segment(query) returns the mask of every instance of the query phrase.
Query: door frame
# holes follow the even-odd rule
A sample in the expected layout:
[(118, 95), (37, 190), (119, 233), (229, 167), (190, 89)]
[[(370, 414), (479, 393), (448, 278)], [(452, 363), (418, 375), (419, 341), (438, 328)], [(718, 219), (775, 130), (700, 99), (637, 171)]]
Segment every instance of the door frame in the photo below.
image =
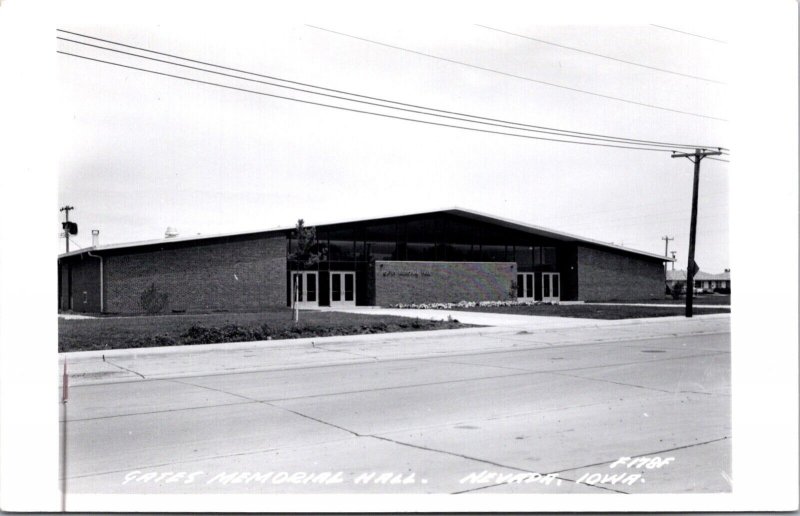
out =
[[(331, 307), (356, 307), (356, 275), (355, 271), (338, 271), (331, 270), (329, 273), (329, 302)], [(344, 299), (344, 292), (345, 278), (347, 275), (351, 275), (353, 279), (352, 301), (348, 301)], [(336, 302), (333, 298), (333, 294), (334, 290), (333, 285), (333, 278), (335, 275), (341, 277), (340, 282), (340, 300)]]
[[(319, 277), (320, 271), (291, 271), (290, 280), (290, 306), (300, 308), (298, 309), (309, 308), (315, 308), (319, 307)], [(313, 274), (315, 279), (315, 301), (307, 301), (308, 287), (308, 276)], [(303, 278), (303, 284), (300, 293), (300, 299), (295, 303), (295, 277), (302, 276)]]
[[(543, 272), (541, 276), (542, 285), (541, 289), (542, 293), (542, 302), (559, 303), (560, 301), (561, 287), (562, 287), (561, 282), (560, 273), (556, 272)], [(557, 285), (557, 294), (554, 294), (553, 284)], [(545, 296), (546, 287), (547, 287), (547, 291), (549, 291), (549, 296)], [(554, 278), (558, 279), (554, 283)]]
[[(536, 280), (534, 272), (517, 272), (517, 301), (521, 302), (534, 301), (535, 299), (535, 294)], [(524, 294), (528, 293), (527, 288), (527, 279), (529, 276), (531, 279), (531, 288), (529, 292), (529, 296), (525, 296)], [(519, 298), (519, 280), (522, 276), (522, 288), (523, 296)]]

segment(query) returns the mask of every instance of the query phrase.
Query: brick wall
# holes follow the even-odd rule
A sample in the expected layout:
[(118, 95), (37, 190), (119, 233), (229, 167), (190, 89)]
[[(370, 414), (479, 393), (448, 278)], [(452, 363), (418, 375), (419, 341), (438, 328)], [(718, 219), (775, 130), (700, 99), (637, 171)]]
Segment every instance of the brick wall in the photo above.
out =
[(579, 246), (578, 251), (578, 299), (585, 301), (632, 301), (664, 298), (665, 288), (664, 268), (662, 262)]
[(463, 301), (508, 300), (516, 300), (516, 290), (512, 288), (512, 283), (516, 281), (516, 264), (512, 262), (411, 262), (375, 261), (374, 288), (375, 304), (379, 306), (402, 303), (453, 302)]
[(105, 257), (105, 311), (115, 313), (144, 313), (141, 302), (142, 294), (153, 285), (157, 296), (166, 295), (166, 303), (161, 313), (184, 311), (230, 310), (234, 311), (253, 310), (285, 305), (286, 275), (286, 238), (276, 237), (213, 243), (199, 242), (190, 246), (110, 256)]
[(67, 265), (63, 261), (59, 261), (58, 266), (58, 282), (59, 290), (58, 294), (59, 310), (65, 310), (69, 309), (69, 302), (68, 279), (67, 280), (68, 269)]
[(59, 265), (60, 287), (60, 309), (69, 311), (70, 289), (70, 282), (69, 277), (71, 273), (72, 310), (78, 312), (100, 312), (100, 270), (99, 259), (82, 255), (63, 259)]

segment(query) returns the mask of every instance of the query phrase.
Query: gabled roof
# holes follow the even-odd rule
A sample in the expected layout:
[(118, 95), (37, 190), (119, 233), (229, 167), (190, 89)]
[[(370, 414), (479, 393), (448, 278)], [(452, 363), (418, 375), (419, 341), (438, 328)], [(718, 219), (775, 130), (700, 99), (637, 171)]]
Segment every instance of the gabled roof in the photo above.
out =
[(610, 243), (575, 235), (570, 233), (549, 229), (526, 223), (498, 217), (470, 210), (459, 208), (454, 208), (451, 210), (444, 210), (446, 212), (489, 223), (494, 224), (513, 229), (520, 230), (532, 234), (563, 241), (571, 241), (578, 242), (644, 256), (670, 262), (675, 261), (674, 259), (657, 254), (633, 249)]
[[(316, 224), (312, 224), (318, 228), (324, 228), (328, 226), (393, 219), (403, 217), (415, 217), (428, 215), (447, 214), (457, 216), (556, 240), (590, 245), (668, 262), (676, 261), (674, 259), (657, 254), (633, 249), (560, 231), (549, 229), (526, 223), (503, 218), (457, 207), (448, 209), (380, 217)], [(171, 245), (175, 243), (210, 240), (238, 236), (247, 236), (288, 234), (294, 230), (294, 226), (268, 230), (237, 232), (208, 235), (198, 235), (157, 239), (126, 243), (104, 245), (82, 249), (59, 255), (60, 258), (91, 252), (101, 253), (107, 251), (154, 245)]]
[[(714, 274), (700, 271), (694, 276), (694, 281), (730, 281), (730, 272), (726, 272)], [(665, 278), (669, 281), (686, 281), (687, 278), (685, 270), (668, 270)]]

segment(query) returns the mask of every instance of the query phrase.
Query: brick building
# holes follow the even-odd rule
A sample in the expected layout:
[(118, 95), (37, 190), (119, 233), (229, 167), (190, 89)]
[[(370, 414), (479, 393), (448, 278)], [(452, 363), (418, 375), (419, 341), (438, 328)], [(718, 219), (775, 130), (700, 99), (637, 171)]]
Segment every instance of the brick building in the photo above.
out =
[(122, 313), (174, 313), (208, 311), (248, 311), (290, 305), (293, 297), (300, 307), (362, 305), (499, 300), (578, 301), (644, 300), (663, 297), (665, 257), (457, 208), (439, 211), (315, 226), (320, 259), (312, 265), (289, 259), (298, 246), (293, 228), (209, 236), (167, 238), (155, 241), (98, 246), (63, 254), (58, 259), (59, 309), (83, 312)]

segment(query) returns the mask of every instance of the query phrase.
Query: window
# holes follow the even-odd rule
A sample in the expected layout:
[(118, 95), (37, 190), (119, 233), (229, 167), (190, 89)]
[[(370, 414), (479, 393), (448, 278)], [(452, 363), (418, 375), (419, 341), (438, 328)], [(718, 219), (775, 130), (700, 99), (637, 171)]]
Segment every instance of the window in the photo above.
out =
[(337, 302), (341, 301), (341, 274), (333, 274), (331, 277), (331, 302)]
[(482, 251), (482, 259), (485, 261), (506, 261), (506, 251), (505, 246), (501, 245), (483, 245), (481, 249)]
[(330, 261), (351, 261), (355, 259), (354, 245), (354, 241), (338, 240), (331, 240), (330, 242), (328, 255)]
[(317, 302), (316, 289), (316, 273), (307, 273), (307, 302)]
[(376, 260), (391, 260), (395, 259), (395, 242), (370, 242), (368, 245), (369, 258)]
[(354, 274), (344, 274), (344, 301), (354, 301)]
[(407, 260), (414, 261), (429, 261), (435, 259), (435, 248), (434, 244), (424, 243), (407, 243)]
[(446, 253), (447, 260), (456, 262), (471, 261), (472, 257), (472, 246), (468, 244), (455, 244), (447, 246)]
[(556, 247), (542, 247), (542, 265), (556, 265)]
[(533, 247), (527, 246), (515, 246), (515, 260), (518, 266), (518, 270), (523, 270), (530, 269), (534, 265), (533, 258)]

